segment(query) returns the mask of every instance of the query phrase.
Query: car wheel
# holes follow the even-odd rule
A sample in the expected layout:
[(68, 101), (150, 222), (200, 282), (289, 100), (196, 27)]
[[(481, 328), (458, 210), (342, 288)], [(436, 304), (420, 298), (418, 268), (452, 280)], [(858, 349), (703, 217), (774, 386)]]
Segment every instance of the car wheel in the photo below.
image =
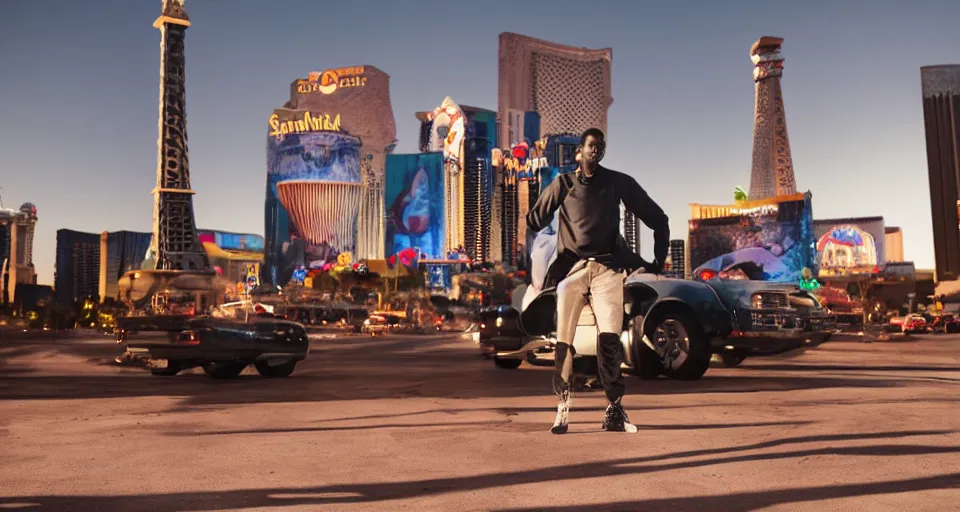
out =
[(518, 369), (521, 365), (523, 361), (522, 359), (515, 359), (501, 358), (495, 357), (494, 362), (497, 368), (503, 369), (512, 370)]
[(698, 380), (703, 376), (709, 367), (711, 353), (708, 339), (692, 315), (682, 311), (663, 311), (648, 317), (645, 323), (646, 336), (653, 342), (663, 367), (663, 375), (680, 380)]
[(271, 366), (265, 361), (259, 361), (254, 363), (255, 368), (261, 376), (269, 378), (281, 378), (290, 376), (294, 371), (297, 361), (291, 361), (278, 365)]
[(722, 362), (725, 367), (731, 368), (739, 366), (746, 358), (746, 354), (738, 351), (726, 351), (722, 353), (721, 352), (720, 357)]
[(633, 359), (634, 373), (643, 380), (657, 380), (664, 369), (662, 361), (659, 355), (643, 342), (640, 330), (642, 321), (642, 317), (638, 317), (630, 318), (628, 328), (630, 332), (631, 348)]
[(240, 375), (247, 365), (243, 363), (211, 362), (203, 365), (204, 372), (210, 377), (218, 379), (225, 379), (234, 378)]

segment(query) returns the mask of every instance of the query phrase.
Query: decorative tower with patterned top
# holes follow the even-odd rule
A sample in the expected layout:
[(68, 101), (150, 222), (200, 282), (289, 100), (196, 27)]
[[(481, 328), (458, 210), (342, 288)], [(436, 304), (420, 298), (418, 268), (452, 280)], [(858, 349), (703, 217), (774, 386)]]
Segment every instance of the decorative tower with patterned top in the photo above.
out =
[(755, 84), (755, 102), (753, 148), (751, 176), (749, 195), (751, 201), (796, 193), (796, 185), (788, 136), (781, 85), (781, 78), (783, 67), (783, 59), (780, 54), (783, 39), (774, 37), (761, 37), (751, 48), (751, 58), (755, 66), (753, 73)]
[(161, 47), (159, 109), (159, 127), (157, 173), (157, 184), (154, 190), (153, 235), (151, 246), (152, 267), (159, 270), (205, 271), (211, 267), (197, 235), (193, 206), (193, 192), (190, 181), (186, 124), (185, 51), (185, 32), (190, 23), (184, 7), (184, 0), (162, 0), (162, 13), (152, 25), (161, 32)]

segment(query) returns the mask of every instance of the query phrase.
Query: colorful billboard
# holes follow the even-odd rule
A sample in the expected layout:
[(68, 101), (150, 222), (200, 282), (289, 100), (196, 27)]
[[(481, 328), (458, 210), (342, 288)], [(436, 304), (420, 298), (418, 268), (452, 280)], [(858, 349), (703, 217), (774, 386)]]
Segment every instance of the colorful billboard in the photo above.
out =
[(355, 252), (358, 212), (363, 193), (360, 166), (360, 139), (333, 131), (310, 133), (294, 133), (268, 139), (267, 155), (268, 159), (268, 233), (273, 235), (269, 257), (270, 261), (278, 263), (284, 277), (280, 282), (287, 282), (297, 266), (316, 268), (334, 260), (340, 252)]
[[(237, 252), (249, 252), (262, 253), (264, 250), (264, 237), (254, 234), (247, 234), (223, 232), (203, 230), (198, 230), (198, 237), (206, 249), (208, 243), (222, 251)], [(207, 253), (211, 252), (208, 248)]]
[(884, 246), (886, 229), (883, 217), (869, 217), (866, 218), (832, 219), (818, 220), (814, 222), (814, 233), (817, 239), (817, 248), (820, 277), (871, 273), (885, 262)]
[(378, 185), (383, 183), (386, 155), (396, 143), (396, 131), (389, 91), (389, 75), (373, 66), (362, 65), (314, 71), (290, 83), (289, 100), (267, 118), (267, 180), (265, 204), (265, 235), (263, 281), (270, 284), (285, 285), (298, 267), (315, 268), (332, 261), (342, 252), (350, 252), (361, 258), (383, 258), (383, 191)]
[(445, 232), (444, 217), (444, 195), (443, 152), (426, 153), (387, 156), (385, 192), (386, 222), (385, 251), (389, 256), (408, 248), (418, 250), (426, 258), (443, 258)]
[(729, 214), (721, 217), (689, 220), (689, 261), (695, 277), (705, 270), (723, 274), (732, 279), (743, 279), (795, 283), (799, 283), (803, 268), (809, 268), (816, 273), (816, 265), (812, 216), (809, 194), (804, 199), (751, 205), (743, 208), (729, 208)]
[(452, 279), (451, 266), (447, 264), (427, 264), (426, 267), (429, 281), (429, 289), (432, 291), (448, 291), (452, 289)]

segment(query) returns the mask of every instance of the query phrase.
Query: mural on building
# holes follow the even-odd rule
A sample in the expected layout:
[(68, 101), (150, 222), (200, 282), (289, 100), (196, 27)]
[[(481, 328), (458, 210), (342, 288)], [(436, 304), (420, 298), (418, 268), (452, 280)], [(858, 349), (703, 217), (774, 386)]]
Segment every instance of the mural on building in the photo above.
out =
[(772, 200), (765, 204), (753, 205), (739, 209), (731, 208), (729, 214), (712, 218), (693, 219), (689, 221), (689, 261), (695, 277), (707, 270), (727, 278), (796, 283), (801, 280), (803, 268), (816, 268), (811, 208), (809, 194), (805, 199), (779, 202)]
[(373, 66), (353, 66), (309, 73), (307, 77), (295, 80), (290, 87), (290, 100), (271, 114), (267, 121), (267, 186), (265, 206), (265, 256), (262, 268), (264, 282), (282, 285), (288, 283), (298, 265), (313, 268), (334, 260), (340, 252), (348, 251), (360, 258), (384, 258), (383, 206), (385, 159), (396, 143), (396, 130), (389, 93), (389, 75)]
[(425, 126), (421, 149), (427, 152), (442, 152), (443, 158), (444, 179), (441, 191), (444, 198), (444, 224), (445, 228), (444, 245), (444, 252), (462, 247), (464, 242), (464, 155), (464, 145), (466, 137), (466, 118), (463, 109), (448, 95), (437, 108), (430, 112), (419, 114)]
[(392, 255), (409, 248), (417, 250), (427, 258), (443, 258), (445, 235), (444, 197), (443, 193), (444, 179), (443, 153), (437, 152), (405, 155), (389, 155), (387, 159), (387, 168), (385, 193), (387, 213), (385, 253)]
[(358, 138), (341, 133), (329, 132), (316, 132), (283, 135), (278, 142), (268, 138), (268, 198), (278, 203), (274, 218), (268, 218), (268, 224), (272, 224), (269, 260), (277, 265), (279, 282), (286, 283), (297, 266), (315, 268), (334, 260), (341, 251), (356, 251), (357, 223), (364, 192), (362, 181), (360, 159), (361, 144)]

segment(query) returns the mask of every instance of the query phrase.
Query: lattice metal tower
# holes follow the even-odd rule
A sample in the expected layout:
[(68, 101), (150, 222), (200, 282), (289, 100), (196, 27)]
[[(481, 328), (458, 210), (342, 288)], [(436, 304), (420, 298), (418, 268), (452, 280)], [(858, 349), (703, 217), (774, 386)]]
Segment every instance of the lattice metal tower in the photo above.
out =
[(162, 13), (153, 24), (161, 33), (160, 91), (157, 184), (154, 190), (153, 235), (151, 243), (151, 253), (154, 268), (158, 270), (177, 270), (200, 271), (208, 270), (210, 265), (197, 234), (192, 199), (194, 193), (190, 185), (186, 124), (185, 69), (185, 32), (190, 23), (184, 7), (184, 0), (162, 0)]

